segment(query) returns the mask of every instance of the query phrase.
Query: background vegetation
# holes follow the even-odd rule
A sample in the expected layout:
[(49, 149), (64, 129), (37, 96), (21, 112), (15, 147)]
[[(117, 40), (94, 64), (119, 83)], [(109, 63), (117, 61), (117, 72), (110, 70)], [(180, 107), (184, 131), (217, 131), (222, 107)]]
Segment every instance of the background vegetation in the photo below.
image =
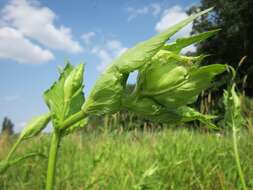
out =
[[(149, 131), (140, 131), (122, 132), (118, 131), (110, 132), (91, 132), (74, 134), (65, 138), (61, 145), (57, 170), (56, 189), (64, 189), (68, 190), (75, 189), (117, 189), (121, 190), (136, 189), (152, 189), (156, 190), (163, 189), (197, 190), (222, 189), (242, 189), (237, 171), (233, 151), (232, 140), (230, 136), (221, 136), (217, 134), (204, 134), (194, 131), (165, 129), (167, 130), (153, 132)], [(21, 190), (34, 189), (39, 190), (44, 188), (45, 183), (47, 159), (42, 156), (26, 160), (11, 168), (5, 174), (0, 176), (0, 189), (16, 190), (17, 189)], [(239, 141), (239, 152), (241, 156), (241, 164), (245, 175), (245, 179), (249, 188), (253, 188), (253, 169), (252, 165), (253, 147), (252, 135), (242, 132)], [(49, 136), (43, 135), (34, 139), (30, 142), (26, 142), (19, 150), (17, 154), (21, 154), (38, 151), (46, 156), (48, 152)], [(7, 152), (7, 147), (4, 152), (2, 148), (0, 154), (0, 160)]]

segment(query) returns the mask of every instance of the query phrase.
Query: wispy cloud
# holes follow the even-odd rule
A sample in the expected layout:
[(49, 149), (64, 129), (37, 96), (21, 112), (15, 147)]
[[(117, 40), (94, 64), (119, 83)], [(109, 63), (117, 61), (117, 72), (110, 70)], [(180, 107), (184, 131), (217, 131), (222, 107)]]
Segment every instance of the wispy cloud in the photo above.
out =
[(85, 45), (86, 53), (90, 53), (93, 56), (99, 60), (99, 62), (96, 66), (97, 71), (102, 72), (114, 59), (118, 57), (127, 50), (127, 48), (123, 46), (121, 41), (116, 39), (110, 34), (110, 36), (105, 36), (105, 35), (102, 31), (99, 35), (98, 32), (97, 32), (90, 31), (82, 34), (81, 37), (83, 40)]
[(97, 67), (97, 70), (101, 72), (116, 58), (120, 56), (122, 54), (127, 50), (127, 48), (123, 46), (121, 42), (118, 40), (107, 40), (105, 44), (106, 45), (94, 47), (91, 52), (95, 55), (100, 59), (100, 63)]
[(81, 35), (81, 39), (84, 41), (85, 45), (89, 45), (90, 44), (93, 37), (95, 37), (96, 33), (94, 32), (86, 32), (88, 33), (84, 33)]
[(161, 7), (160, 4), (156, 3), (151, 3), (153, 4), (150, 4), (140, 8), (129, 7), (128, 6), (127, 11), (129, 14), (128, 21), (130, 21), (139, 16), (150, 14), (153, 16), (157, 16), (161, 11)]

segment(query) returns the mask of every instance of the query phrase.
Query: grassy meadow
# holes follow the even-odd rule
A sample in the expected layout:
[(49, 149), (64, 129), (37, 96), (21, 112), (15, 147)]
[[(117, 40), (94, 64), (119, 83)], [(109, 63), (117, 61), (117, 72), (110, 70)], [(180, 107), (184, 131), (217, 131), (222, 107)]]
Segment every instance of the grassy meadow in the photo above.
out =
[[(118, 132), (120, 131), (79, 133), (66, 136), (62, 141), (57, 164), (56, 184), (55, 189), (60, 190), (84, 190), (88, 189), (101, 190), (110, 189), (114, 190), (149, 189), (159, 190), (163, 189), (194, 190), (238, 190), (242, 189), (239, 178), (234, 157), (232, 139), (230, 135), (222, 135), (214, 133), (205, 133), (184, 129), (165, 129), (158, 131), (140, 131)], [(0, 190), (39, 190), (45, 188), (47, 160), (47, 156), (49, 147), (49, 135), (42, 134), (34, 139), (24, 142), (19, 148), (16, 154), (20, 155), (29, 152), (38, 152), (45, 156), (39, 156), (25, 160), (9, 168), (6, 173), (0, 175)], [(239, 153), (241, 158), (241, 163), (247, 185), (249, 189), (253, 189), (253, 136), (248, 133), (241, 132), (238, 136)], [(1, 136), (1, 146), (0, 159), (4, 158), (15, 139)]]

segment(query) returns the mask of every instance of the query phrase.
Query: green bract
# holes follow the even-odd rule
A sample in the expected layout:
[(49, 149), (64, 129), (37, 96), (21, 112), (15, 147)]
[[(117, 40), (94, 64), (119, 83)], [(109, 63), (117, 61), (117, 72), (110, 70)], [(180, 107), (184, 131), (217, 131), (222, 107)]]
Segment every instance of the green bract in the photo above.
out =
[(180, 52), (183, 48), (188, 46), (194, 43), (200, 42), (216, 34), (221, 29), (215, 29), (217, 30), (213, 30), (206, 32), (205, 32), (195, 35), (189, 37), (181, 38), (177, 39), (176, 41), (169, 44), (166, 44), (163, 48), (163, 49), (176, 53), (180, 53)]
[[(174, 108), (193, 103), (196, 99), (200, 92), (210, 86), (212, 80), (214, 76), (221, 73), (225, 71), (225, 66), (217, 64), (198, 68), (191, 69), (176, 62), (172, 58), (171, 63), (169, 59), (167, 63), (161, 64), (155, 68), (154, 66), (156, 64), (151, 64), (151, 68), (144, 72), (140, 74), (140, 80), (143, 84), (143, 88), (141, 88), (139, 93), (142, 95), (151, 97), (160, 104), (166, 107), (170, 108)], [(174, 65), (178, 63), (178, 66)]]
[(38, 134), (46, 127), (49, 122), (51, 118), (51, 115), (49, 113), (36, 117), (33, 118), (22, 131), (19, 138), (26, 139), (30, 138)]
[(112, 65), (106, 70), (96, 82), (94, 88), (92, 88), (91, 92), (82, 108), (83, 111), (89, 114), (99, 115), (109, 113), (114, 113), (120, 110), (121, 108), (121, 100), (125, 85), (128, 75), (120, 73), (119, 71), (115, 65)]

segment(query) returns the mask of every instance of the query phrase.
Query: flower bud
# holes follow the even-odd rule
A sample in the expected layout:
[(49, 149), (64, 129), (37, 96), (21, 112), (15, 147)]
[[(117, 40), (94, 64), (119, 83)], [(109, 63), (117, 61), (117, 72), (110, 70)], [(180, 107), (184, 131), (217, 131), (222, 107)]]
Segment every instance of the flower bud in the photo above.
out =
[(161, 56), (157, 56), (152, 59), (151, 63), (141, 71), (138, 83), (141, 95), (151, 97), (160, 104), (168, 108), (175, 108), (189, 104), (194, 102), (200, 92), (210, 86), (212, 79), (218, 74), (222, 73), (226, 69), (225, 65), (217, 64), (196, 68), (196, 66), (187, 64), (187, 58), (184, 56), (182, 60), (176, 59), (173, 54), (166, 54)]
[(40, 133), (47, 125), (51, 119), (51, 115), (49, 113), (33, 118), (22, 131), (19, 138), (26, 139), (30, 138)]
[(84, 65), (83, 64), (79, 64), (74, 70), (73, 69), (67, 78), (66, 79), (64, 85), (64, 101), (67, 102), (71, 99), (78, 90), (82, 86), (83, 80)]
[(168, 90), (168, 88), (172, 88), (177, 85), (181, 84), (188, 76), (188, 67), (185, 63), (181, 63), (177, 60), (170, 56), (170, 54), (164, 54), (160, 56), (152, 59), (151, 64), (150, 64), (141, 72), (140, 76), (140, 80), (143, 80), (142, 85), (142, 93), (145, 95), (150, 95), (159, 94), (163, 92)]

